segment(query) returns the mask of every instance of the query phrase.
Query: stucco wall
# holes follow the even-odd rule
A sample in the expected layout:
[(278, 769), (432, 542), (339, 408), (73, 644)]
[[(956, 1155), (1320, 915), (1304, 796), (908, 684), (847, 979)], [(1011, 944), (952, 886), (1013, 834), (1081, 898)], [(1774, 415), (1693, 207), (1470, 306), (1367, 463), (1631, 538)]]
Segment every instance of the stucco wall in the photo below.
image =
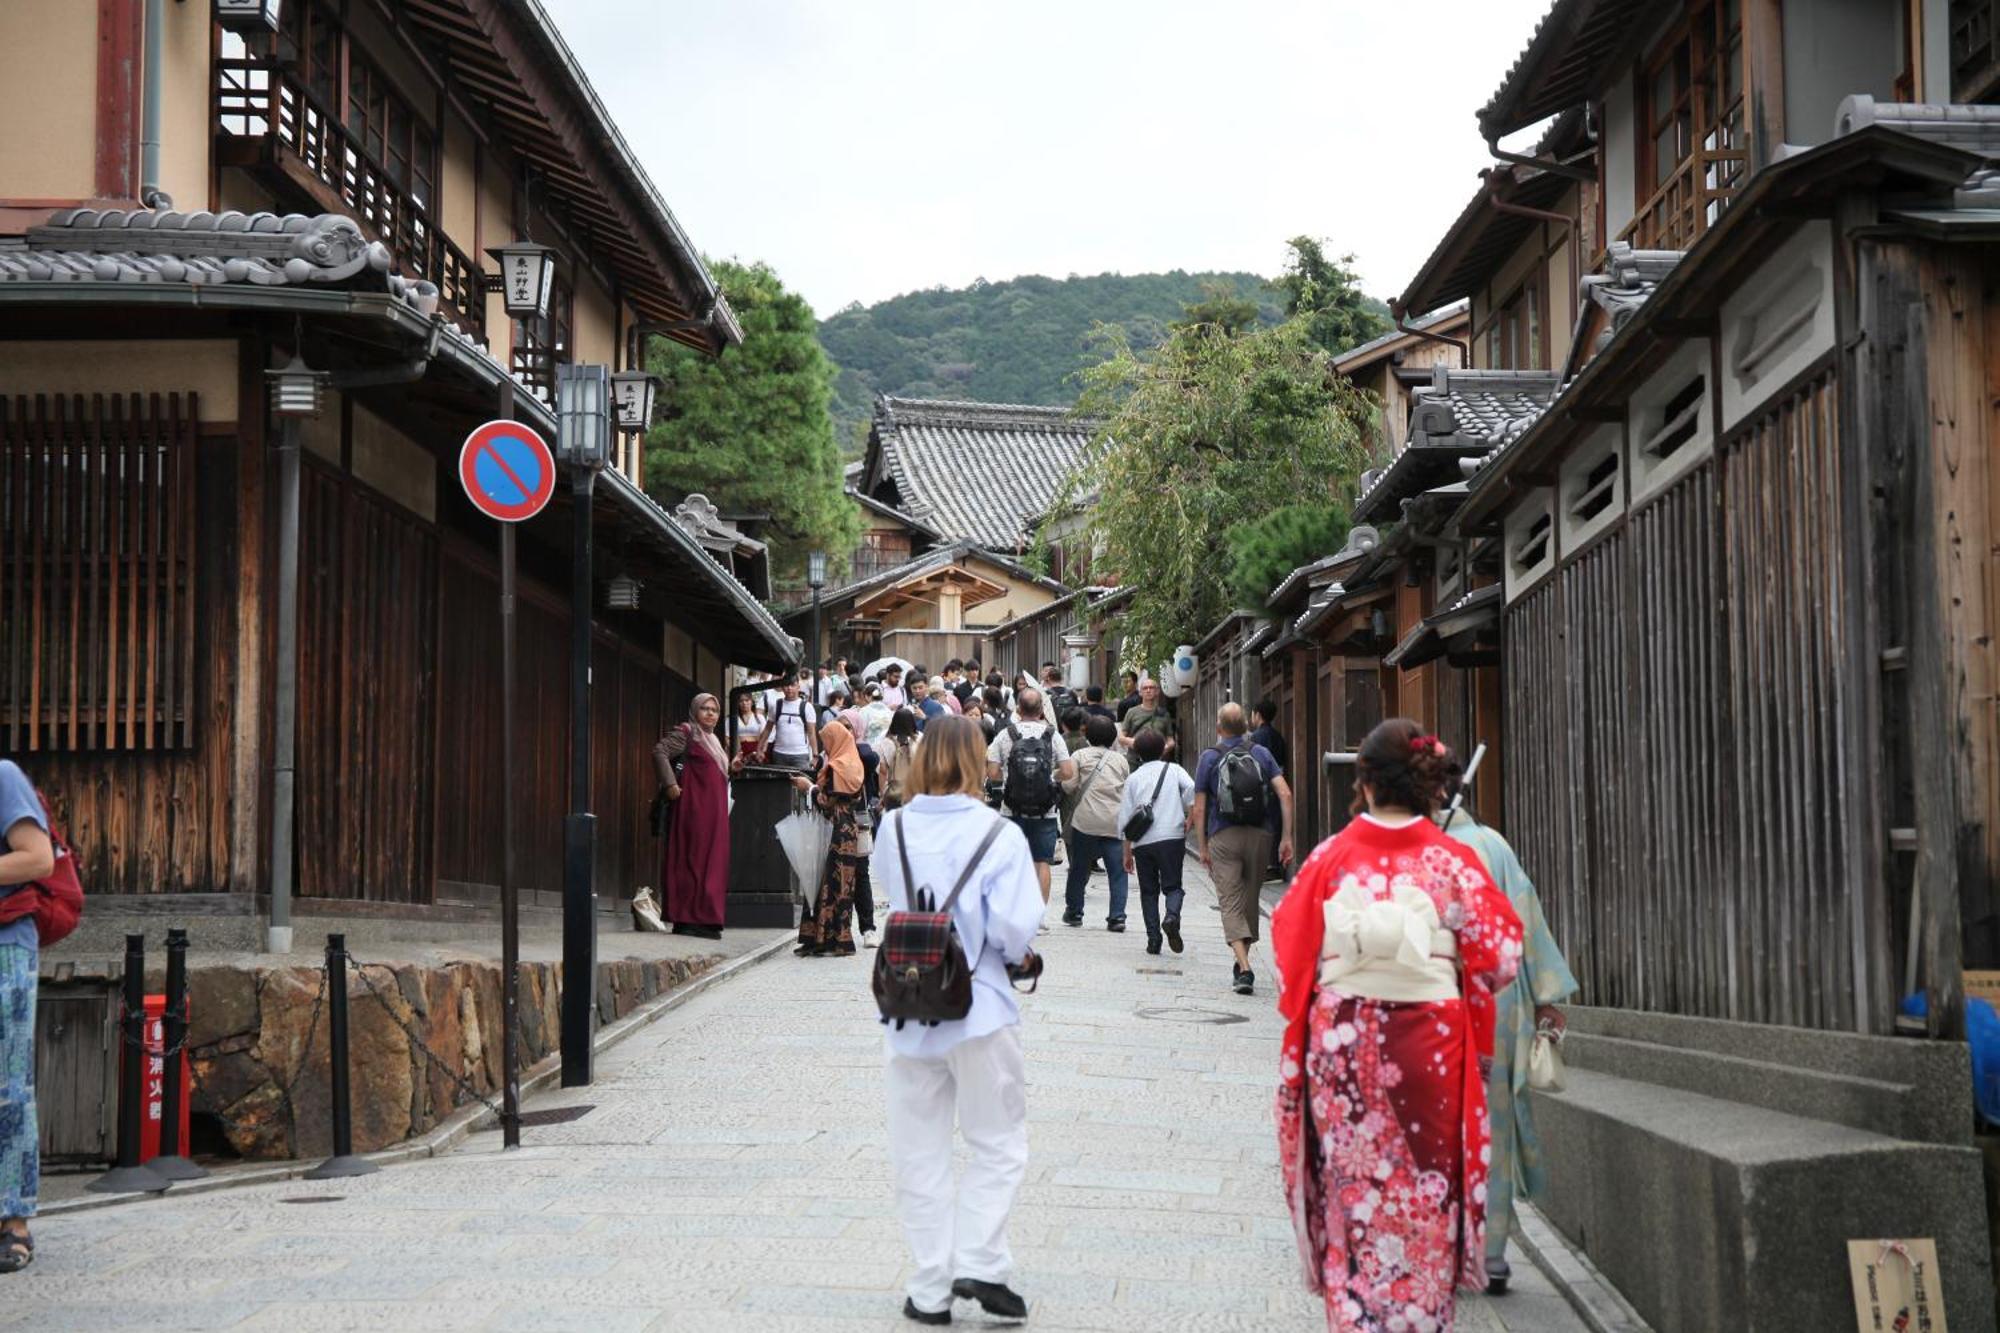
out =
[(1784, 24), (1785, 141), (1798, 145), (1820, 144), (1833, 136), (1836, 107), (1845, 96), (1863, 92), (1885, 100), (1892, 99), (1894, 83), (1903, 59), (1897, 7), (1874, 0), (1818, 0), (1810, 22)]
[(210, 201), (211, 104), (211, 4), (165, 4), (162, 53), (161, 186), (172, 198), (176, 209), (186, 212), (209, 208)]
[(232, 339), (173, 341), (62, 340), (0, 343), (0, 393), (66, 393), (195, 392), (200, 396), (199, 418), (206, 423), (235, 422), (238, 414), (238, 347)]
[(73, 0), (6, 0), (4, 38), (0, 40), (0, 107), (4, 107), (5, 134), (0, 134), (0, 197), (15, 199), (84, 199), (94, 194), (95, 126), (91, 111), (96, 80), (97, 6)]

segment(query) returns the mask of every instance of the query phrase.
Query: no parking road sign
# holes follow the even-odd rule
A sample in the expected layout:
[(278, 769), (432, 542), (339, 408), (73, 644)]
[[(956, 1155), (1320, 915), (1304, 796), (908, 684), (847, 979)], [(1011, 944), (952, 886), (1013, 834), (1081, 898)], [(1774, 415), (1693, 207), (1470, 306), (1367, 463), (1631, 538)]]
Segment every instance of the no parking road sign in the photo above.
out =
[(482, 513), (501, 522), (516, 523), (533, 517), (546, 505), (554, 490), (556, 471), (552, 450), (539, 433), (530, 426), (515, 420), (492, 420), (476, 428), (465, 438), (458, 471), (467, 496)]

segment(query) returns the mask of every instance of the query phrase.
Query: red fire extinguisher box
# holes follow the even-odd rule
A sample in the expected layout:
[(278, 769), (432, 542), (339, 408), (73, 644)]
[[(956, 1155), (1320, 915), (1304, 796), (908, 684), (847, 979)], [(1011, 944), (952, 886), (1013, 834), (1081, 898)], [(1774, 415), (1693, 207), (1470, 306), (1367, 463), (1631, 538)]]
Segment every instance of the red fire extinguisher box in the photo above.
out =
[[(144, 1037), (147, 1063), (143, 1088), (140, 1136), (140, 1158), (143, 1163), (159, 1156), (165, 1083), (164, 995), (148, 995), (145, 999)], [(188, 1155), (189, 1133), (190, 1077), (188, 1061), (183, 1060), (180, 1067), (179, 1140), (181, 1155)]]

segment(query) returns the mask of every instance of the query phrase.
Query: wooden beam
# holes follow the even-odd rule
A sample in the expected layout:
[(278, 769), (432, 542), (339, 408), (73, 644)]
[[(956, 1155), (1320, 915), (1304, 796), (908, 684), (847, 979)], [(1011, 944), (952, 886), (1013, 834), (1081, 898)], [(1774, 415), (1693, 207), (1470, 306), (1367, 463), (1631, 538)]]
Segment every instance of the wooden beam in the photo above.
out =
[(1745, 0), (1743, 11), (1743, 51), (1747, 120), (1750, 132), (1748, 174), (1753, 174), (1772, 164), (1785, 138), (1783, 27), (1783, 0)]
[(138, 187), (140, 69), (143, 17), (140, 0), (98, 0), (95, 118), (95, 194), (118, 200), (135, 200)]

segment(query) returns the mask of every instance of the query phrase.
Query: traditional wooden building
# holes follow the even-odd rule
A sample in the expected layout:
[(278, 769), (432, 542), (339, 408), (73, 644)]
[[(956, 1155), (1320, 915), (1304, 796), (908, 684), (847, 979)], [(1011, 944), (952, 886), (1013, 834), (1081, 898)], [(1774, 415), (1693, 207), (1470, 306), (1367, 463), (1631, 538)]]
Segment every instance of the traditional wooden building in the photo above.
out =
[[(498, 873), (497, 827), (517, 822), (524, 884), (558, 891), (568, 771), (568, 624), (581, 609), (594, 623), (592, 794), (600, 819), (599, 891), (623, 895), (652, 876), (646, 747), (698, 686), (720, 686), (728, 664), (776, 668), (797, 651), (737, 573), (755, 569), (756, 554), (664, 512), (642, 490), (638, 449), (626, 442), (596, 487), (594, 606), (571, 606), (569, 485), (521, 532), (519, 762), (514, 809), (499, 808), (496, 534), (461, 495), (458, 444), (481, 421), (514, 415), (555, 438), (549, 391), (558, 362), (635, 365), (643, 337), (664, 336), (716, 354), (740, 336), (726, 303), (544, 14), (532, 0), (284, 0), (279, 31), (246, 38), (220, 27), (208, 2), (19, 0), (0, 48), (0, 309), (0, 749), (34, 773), (78, 847), (98, 929), (169, 895), (205, 945), (252, 944), (273, 878), (273, 813), (295, 775), (297, 912), (451, 922), (491, 899)], [(557, 252), (547, 317), (508, 319), (486, 250), (527, 237)], [(297, 358), (326, 376), (318, 419), (282, 430), (267, 398), (266, 373)], [(296, 774), (279, 772), (279, 730), (296, 700)], [(297, 658), (277, 654), (279, 620), (296, 615)]]
[[(884, 397), (878, 400), (864, 459), (849, 468), (846, 487), (861, 511), (863, 538), (852, 556), (848, 584), (821, 593), (820, 643), (808, 652), (817, 661), (836, 655), (862, 660), (894, 654), (936, 668), (948, 659), (979, 656), (991, 628), (1046, 606), (1070, 588), (1024, 564), (1036, 523), (1049, 509), (1089, 444), (1090, 426), (1064, 408)], [(784, 621), (794, 634), (811, 637), (810, 602), (787, 608)]]
[(1462, 301), (1419, 318), (1334, 357), (1334, 369), (1371, 395), (1379, 405), (1370, 445), (1372, 458), (1384, 463), (1393, 458), (1406, 439), (1412, 391), (1430, 385), (1433, 366), (1458, 364), (1458, 355), (1470, 333), (1469, 306)]
[(1018, 615), (990, 630), (980, 660), (990, 670), (999, 670), (1010, 682), (1023, 672), (1036, 675), (1044, 662), (1062, 664), (1071, 678), (1105, 686), (1108, 694), (1116, 687), (1118, 674), (1124, 667), (1124, 639), (1119, 624), (1119, 611), (1130, 598), (1132, 590), (1087, 585), (1071, 591), (1039, 609)]
[[(1989, 336), (2000, 110), (1973, 104), (2000, 96), (1983, 4), (1558, 0), (1479, 118), (1488, 144), (1555, 117), (1535, 152), (1505, 162), (1396, 305), (1407, 312), (1471, 300), (1470, 375), (1539, 375), (1538, 402), (1426, 477), (1421, 396), (1399, 461), (1364, 489), (1357, 511), (1382, 524), (1398, 576), (1363, 646), (1381, 654), (1381, 711), (1408, 711), (1413, 662), (1457, 640), (1472, 651), (1476, 730), (1499, 741), (1500, 817), (1585, 988), (1572, 1014), (1569, 1089), (1536, 1099), (1553, 1179), (1542, 1208), (1662, 1330), (1839, 1328), (1852, 1319), (1847, 1240), (1885, 1235), (1934, 1237), (1950, 1317), (1991, 1328), (1995, 1296), (1964, 1033), (1964, 972), (2000, 965), (2000, 915), (1993, 901), (2000, 762), (1993, 721), (1991, 406), (2000, 392)], [(1454, 569), (1468, 591), (1412, 620), (1405, 602)], [(1327, 607), (1370, 580), (1358, 564)]]

